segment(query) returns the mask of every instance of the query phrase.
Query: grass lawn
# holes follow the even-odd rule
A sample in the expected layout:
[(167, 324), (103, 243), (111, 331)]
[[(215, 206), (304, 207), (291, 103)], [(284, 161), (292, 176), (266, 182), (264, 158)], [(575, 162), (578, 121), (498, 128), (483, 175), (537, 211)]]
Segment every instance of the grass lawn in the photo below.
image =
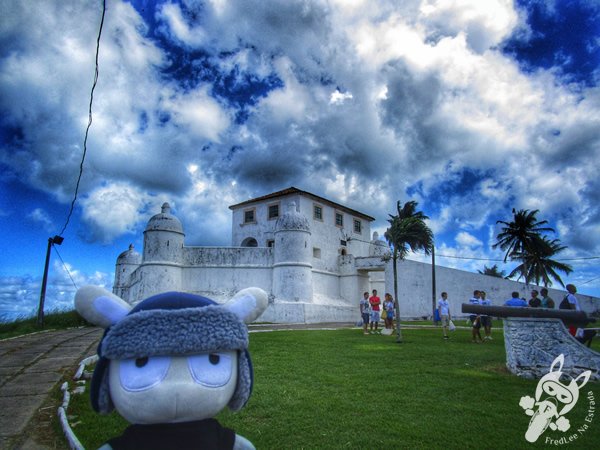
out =
[[(589, 392), (600, 405), (600, 383), (589, 383), (583, 387), (578, 404), (567, 415), (572, 428), (565, 432), (547, 430), (534, 445), (530, 444), (523, 438), (530, 419), (518, 404), (522, 396), (534, 396), (537, 381), (518, 378), (506, 371), (504, 345), (500, 330), (495, 329), (495, 340), (482, 344), (471, 344), (469, 330), (456, 330), (449, 341), (442, 341), (440, 329), (404, 329), (404, 343), (396, 345), (394, 336), (364, 335), (357, 328), (332, 331), (282, 331), (251, 334), (251, 349), (255, 370), (254, 392), (247, 406), (238, 413), (222, 412), (218, 417), (219, 421), (249, 439), (259, 449), (305, 449), (490, 448), (506, 448), (547, 447), (547, 438), (576, 437), (568, 448), (595, 449), (600, 441), (600, 414), (591, 417), (591, 422), (585, 422), (590, 407)], [(87, 449), (96, 448), (109, 437), (118, 435), (127, 424), (115, 413), (108, 416), (98, 416), (92, 412), (87, 397), (74, 395), (69, 412), (75, 433)]]
[(60, 310), (51, 310), (44, 314), (43, 328), (37, 327), (37, 316), (33, 317), (28, 317), (22, 316), (10, 319), (0, 316), (0, 339), (4, 339), (45, 330), (56, 329), (63, 329), (71, 327), (76, 327), (89, 325), (83, 318), (73, 310), (66, 311)]

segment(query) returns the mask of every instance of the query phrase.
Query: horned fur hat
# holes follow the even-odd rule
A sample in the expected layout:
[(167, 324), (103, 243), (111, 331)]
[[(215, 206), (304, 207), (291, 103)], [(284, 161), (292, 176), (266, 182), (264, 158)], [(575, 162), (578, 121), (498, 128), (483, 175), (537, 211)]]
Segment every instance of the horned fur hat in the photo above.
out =
[(92, 407), (99, 413), (110, 413), (114, 407), (110, 395), (108, 368), (111, 360), (116, 360), (154, 356), (181, 356), (222, 351), (238, 351), (238, 379), (236, 389), (228, 405), (231, 410), (237, 411), (245, 405), (251, 394), (253, 382), (253, 370), (248, 348), (248, 332), (245, 323), (255, 320), (266, 308), (268, 302), (266, 293), (259, 288), (250, 288), (241, 291), (225, 304), (221, 305), (206, 297), (178, 292), (167, 292), (147, 298), (133, 307), (108, 291), (95, 286), (85, 286), (77, 292), (75, 300), (76, 309), (87, 320), (106, 329), (98, 347), (99, 360), (94, 371), (91, 386)]

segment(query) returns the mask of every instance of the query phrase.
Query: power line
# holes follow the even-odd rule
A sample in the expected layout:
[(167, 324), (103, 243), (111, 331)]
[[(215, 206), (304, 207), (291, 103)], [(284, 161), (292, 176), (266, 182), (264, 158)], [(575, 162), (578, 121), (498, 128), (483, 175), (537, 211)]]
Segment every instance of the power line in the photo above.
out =
[(75, 282), (67, 266), (61, 256), (58, 250), (54, 244), (52, 244), (52, 246), (54, 249), (59, 258), (63, 265), (63, 266), (71, 281), (76, 290), (78, 289), (78, 287)]
[(92, 123), (92, 108), (94, 92), (98, 80), (99, 70), (99, 51), (101, 35), (106, 11), (106, 1), (103, 0), (102, 5), (102, 13), (101, 20), (96, 43), (95, 72), (93, 83), (91, 90), (88, 114), (88, 124), (85, 133), (82, 158), (80, 163), (79, 172), (75, 189), (74, 195), (66, 221), (59, 235), (62, 236), (66, 229), (73, 213), (78, 194), (80, 183), (83, 173), (83, 168), (85, 159), (87, 152), (87, 143), (89, 131)]

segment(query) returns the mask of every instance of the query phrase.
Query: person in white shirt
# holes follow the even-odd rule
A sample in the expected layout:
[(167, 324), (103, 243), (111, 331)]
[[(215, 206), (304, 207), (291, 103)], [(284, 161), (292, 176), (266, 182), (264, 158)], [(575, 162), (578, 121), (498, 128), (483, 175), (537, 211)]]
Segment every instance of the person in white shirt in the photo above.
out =
[(371, 313), (369, 299), (369, 293), (364, 291), (363, 298), (359, 301), (360, 311), (363, 323), (363, 332), (366, 336), (368, 333), (368, 327), (370, 320), (370, 315)]
[(448, 332), (448, 328), (451, 317), (449, 307), (449, 303), (447, 299), (447, 293), (442, 291), (441, 297), (438, 301), (438, 311), (442, 326), (443, 332), (443, 339), (449, 339)]

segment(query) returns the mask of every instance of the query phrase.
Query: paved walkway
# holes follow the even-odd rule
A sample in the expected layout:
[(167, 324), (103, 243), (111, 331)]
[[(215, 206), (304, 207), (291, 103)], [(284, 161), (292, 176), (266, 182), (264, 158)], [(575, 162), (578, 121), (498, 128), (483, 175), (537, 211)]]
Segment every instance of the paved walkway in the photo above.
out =
[(47, 331), (0, 341), (0, 449), (16, 449), (23, 450), (44, 449), (45, 447), (35, 443), (26, 433), (28, 424), (46, 400), (50, 392), (59, 382), (65, 373), (71, 378), (73, 370), (83, 358), (95, 353), (97, 343), (103, 332), (98, 328), (79, 328), (69, 330)]

